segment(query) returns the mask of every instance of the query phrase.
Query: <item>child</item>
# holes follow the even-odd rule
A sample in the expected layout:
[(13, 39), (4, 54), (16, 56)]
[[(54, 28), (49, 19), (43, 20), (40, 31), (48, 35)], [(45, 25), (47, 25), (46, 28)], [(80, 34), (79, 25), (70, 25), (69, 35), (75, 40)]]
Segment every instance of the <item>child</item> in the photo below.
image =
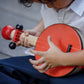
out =
[[(34, 0), (34, 1), (43, 3), (42, 6), (41, 12), (42, 16), (42, 18), (39, 24), (31, 31), (25, 31), (26, 35), (31, 33), (35, 33), (34, 35), (40, 36), (39, 35), (44, 29), (53, 24), (60, 23), (69, 24), (67, 25), (73, 26), (79, 28), (80, 31), (84, 32), (83, 27), (84, 25), (82, 24), (84, 20), (82, 19), (84, 18), (83, 13), (84, 9), (83, 11), (83, 6), (78, 6), (78, 2), (79, 3), (83, 5), (83, 0), (77, 1), (79, 0)], [(50, 68), (58, 66), (67, 66), (80, 65), (78, 66), (82, 65), (83, 67), (84, 63), (84, 55), (83, 57), (84, 52), (83, 50), (79, 52), (69, 53), (68, 54), (63, 52), (55, 46), (53, 42), (50, 40), (50, 36), (48, 39), (49, 46), (50, 44), (50, 49), (46, 52), (37, 51), (31, 50), (31, 52), (37, 55), (40, 55), (41, 57), (42, 58), (37, 61), (33, 60), (30, 59), (30, 62), (34, 65), (32, 66), (40, 72), (43, 73), (45, 72)], [(27, 42), (26, 40), (25, 42), (25, 38), (22, 38), (21, 40), (21, 44), (26, 47), (28, 46), (28, 47), (30, 46)], [(39, 64), (41, 64), (39, 63), (44, 63), (40, 66), (37, 65)], [(19, 1), (23, 1), (25, 0), (21, 0)], [(77, 5), (78, 7), (76, 7)], [(76, 9), (78, 8), (78, 10)]]
[[(34, 83), (39, 84), (79, 84), (81, 81), (81, 84), (83, 84), (84, 76), (84, 72), (82, 71), (79, 73), (73, 76), (66, 78), (58, 78), (50, 77), (44, 74), (44, 72), (45, 72), (50, 68), (58, 66), (71, 66), (75, 65), (79, 66), (79, 65), (83, 66), (84, 64), (84, 50), (78, 51), (80, 52), (66, 53), (63, 52), (58, 48), (54, 44), (50, 38), (49, 36), (48, 38), (48, 42), (50, 46), (49, 50), (45, 52), (38, 51), (32, 50), (30, 51), (33, 53), (41, 56), (41, 57), (38, 61), (34, 60), (34, 57), (30, 56), (21, 57), (17, 57), (8, 59), (0, 60), (0, 84), (30, 84), (34, 82)], [(25, 35), (29, 35), (30, 34), (35, 36), (39, 36), (42, 31), (49, 26), (53, 24), (60, 23), (68, 24), (68, 25), (76, 27), (81, 31), (82, 35), (84, 31), (83, 29), (84, 23), (83, 25), (84, 17), (84, 0), (21, 0), (19, 1), (25, 5), (29, 6), (34, 2), (42, 3), (41, 14), (42, 14), (42, 18), (38, 25), (33, 29), (30, 31), (25, 31)], [(18, 45), (20, 44), (26, 47), (31, 47), (29, 43), (27, 42), (25, 38), (23, 38), (16, 44)], [(37, 65), (41, 63), (43, 64), (40, 66)], [(31, 64), (29, 63), (30, 60)], [(33, 68), (32, 66), (33, 64)], [(29, 58), (29, 61), (28, 60)]]

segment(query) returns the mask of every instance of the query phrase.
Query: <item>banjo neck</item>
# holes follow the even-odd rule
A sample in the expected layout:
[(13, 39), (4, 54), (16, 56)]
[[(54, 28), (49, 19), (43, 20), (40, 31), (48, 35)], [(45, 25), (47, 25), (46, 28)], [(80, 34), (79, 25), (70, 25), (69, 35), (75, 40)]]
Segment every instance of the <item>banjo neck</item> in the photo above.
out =
[[(38, 37), (30, 35), (29, 36), (25, 36), (25, 35), (26, 34), (22, 33), (19, 38), (19, 40), (24, 37), (25, 37), (25, 38), (28, 42), (28, 44), (29, 42), (31, 46), (34, 47), (35, 47)], [(10, 38), (13, 39), (15, 32), (15, 30), (13, 30), (10, 35)], [(18, 38), (17, 36), (16, 38)]]

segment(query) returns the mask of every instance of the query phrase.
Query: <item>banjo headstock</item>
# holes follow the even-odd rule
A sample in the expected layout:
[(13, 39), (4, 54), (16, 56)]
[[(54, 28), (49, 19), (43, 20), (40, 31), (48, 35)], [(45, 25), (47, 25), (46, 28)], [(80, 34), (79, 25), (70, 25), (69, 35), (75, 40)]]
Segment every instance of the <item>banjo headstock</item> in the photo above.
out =
[(11, 49), (15, 49), (16, 47), (16, 42), (20, 40), (19, 39), (20, 35), (24, 32), (22, 31), (23, 29), (23, 25), (21, 25), (17, 24), (15, 29), (14, 27), (9, 25), (5, 26), (2, 30), (2, 33), (1, 33), (4, 39), (11, 40), (12, 38), (12, 42), (10, 42), (9, 46)]

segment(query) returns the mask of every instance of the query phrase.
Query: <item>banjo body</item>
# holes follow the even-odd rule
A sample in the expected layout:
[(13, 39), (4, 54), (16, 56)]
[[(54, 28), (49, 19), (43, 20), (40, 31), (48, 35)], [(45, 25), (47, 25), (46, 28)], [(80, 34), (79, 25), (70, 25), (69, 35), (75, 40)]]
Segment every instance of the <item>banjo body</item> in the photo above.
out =
[[(67, 50), (69, 45), (71, 45), (71, 49), (68, 51), (71, 52), (75, 52), (79, 51), (83, 49), (83, 43), (84, 41), (82, 41), (82, 37), (81, 33), (77, 30), (76, 30), (73, 28), (67, 25), (63, 24), (55, 24), (51, 26), (50, 26), (41, 33), (36, 43), (35, 50), (38, 51), (47, 51), (49, 49), (49, 45), (47, 39), (48, 35), (49, 37), (50, 35), (51, 39), (56, 46), (63, 51), (63, 52), (68, 53), (68, 52)], [(53, 68), (50, 69), (46, 72), (45, 73), (50, 76), (56, 77), (60, 77), (73, 74), (79, 72), (81, 69), (76, 66), (61, 66)], [(36, 55), (35, 56), (36, 60), (40, 59), (40, 56)]]

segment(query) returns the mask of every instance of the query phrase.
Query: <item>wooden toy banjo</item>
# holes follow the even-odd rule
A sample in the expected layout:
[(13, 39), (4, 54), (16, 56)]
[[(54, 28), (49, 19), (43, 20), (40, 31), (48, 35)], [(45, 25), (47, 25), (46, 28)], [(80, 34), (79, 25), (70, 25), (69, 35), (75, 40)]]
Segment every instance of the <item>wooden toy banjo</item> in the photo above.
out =
[[(82, 35), (80, 34), (81, 33), (75, 30), (71, 27), (67, 25), (63, 24), (55, 24), (53, 25), (52, 25), (47, 28), (41, 33), (39, 37), (32, 36), (30, 35), (27, 37), (25, 37), (32, 46), (35, 46), (35, 50), (40, 51), (47, 51), (49, 49), (49, 45), (47, 41), (47, 37), (50, 36), (51, 36), (51, 38), (55, 45), (62, 50), (62, 51), (67, 53), (68, 52), (74, 52), (79, 51), (83, 49), (83, 43), (84, 41), (82, 41)], [(10, 48), (14, 49), (16, 46), (15, 42), (16, 42), (23, 36), (25, 36), (22, 30), (23, 28), (23, 26), (22, 25), (18, 25), (17, 24), (16, 29), (13, 27), (9, 25), (10, 26), (5, 26), (2, 30), (2, 36), (6, 39), (10, 39), (8, 40), (12, 39), (12, 43), (9, 44)], [(60, 77), (73, 74), (74, 73), (80, 71), (80, 70), (81, 69), (76, 66), (69, 66), (63, 67), (65, 66), (60, 66), (58, 67), (52, 68), (50, 69), (46, 72), (45, 73), (50, 76), (55, 77)], [(40, 59), (40, 56), (35, 55), (36, 60)]]

